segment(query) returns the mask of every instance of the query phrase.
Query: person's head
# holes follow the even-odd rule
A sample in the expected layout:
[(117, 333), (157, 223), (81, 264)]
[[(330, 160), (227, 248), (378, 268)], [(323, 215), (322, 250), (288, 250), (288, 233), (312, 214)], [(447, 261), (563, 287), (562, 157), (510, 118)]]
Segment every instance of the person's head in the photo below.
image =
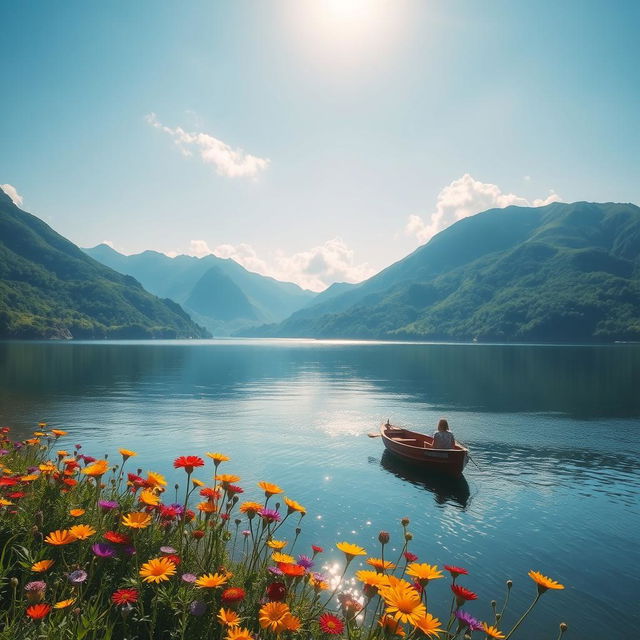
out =
[(449, 427), (448, 423), (446, 419), (440, 419), (437, 426), (439, 432), (440, 431), (448, 431)]

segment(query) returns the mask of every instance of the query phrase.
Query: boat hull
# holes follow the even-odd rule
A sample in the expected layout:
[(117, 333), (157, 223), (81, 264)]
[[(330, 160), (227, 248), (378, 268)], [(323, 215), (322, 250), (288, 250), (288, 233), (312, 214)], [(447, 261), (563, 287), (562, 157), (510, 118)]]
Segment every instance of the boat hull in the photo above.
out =
[(393, 455), (403, 460), (417, 465), (430, 472), (456, 477), (461, 476), (468, 461), (468, 449), (456, 444), (455, 449), (432, 449), (433, 437), (385, 423), (379, 428), (385, 448)]

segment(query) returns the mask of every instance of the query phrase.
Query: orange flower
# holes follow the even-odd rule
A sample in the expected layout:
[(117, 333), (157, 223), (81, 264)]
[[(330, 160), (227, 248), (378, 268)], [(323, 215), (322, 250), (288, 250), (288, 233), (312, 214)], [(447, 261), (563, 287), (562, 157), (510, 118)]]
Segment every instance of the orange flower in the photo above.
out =
[(275, 550), (280, 550), (287, 546), (287, 541), (284, 541), (272, 539), (267, 541), (267, 546)]
[(218, 620), (225, 626), (230, 627), (237, 627), (239, 624), (241, 619), (237, 613), (231, 609), (227, 609), (221, 608), (217, 616)]
[(151, 524), (151, 515), (143, 512), (133, 512), (122, 517), (122, 524), (125, 526), (136, 529), (143, 529), (147, 527)]
[(43, 618), (48, 615), (51, 610), (51, 606), (47, 604), (42, 603), (28, 606), (25, 612), (27, 616), (34, 620), (38, 620)]
[(482, 627), (487, 636), (491, 638), (495, 638), (499, 640), (505, 638), (505, 636), (497, 627), (489, 625), (485, 622), (483, 622)]
[(306, 571), (304, 567), (296, 564), (282, 562), (278, 562), (278, 567), (283, 573), (285, 575), (293, 577), (296, 577), (304, 575)]
[(110, 466), (107, 460), (102, 459), (95, 462), (86, 466), (82, 471), (82, 473), (93, 477), (100, 477), (109, 470)]
[(141, 491), (138, 500), (142, 503), (149, 506), (157, 506), (160, 502), (160, 497), (153, 492), (153, 491), (149, 489), (145, 489)]
[(388, 585), (388, 580), (386, 576), (376, 571), (365, 570), (361, 570), (356, 572), (356, 578), (361, 581), (367, 586), (377, 588)]
[(396, 565), (389, 561), (384, 560), (377, 558), (367, 558), (366, 563), (375, 568), (377, 571), (382, 572), (388, 569), (394, 569)]
[(401, 637), (405, 635), (405, 631), (399, 622), (393, 617), (389, 615), (384, 615), (378, 620), (378, 624), (382, 627), (386, 634), (401, 636)]
[(438, 569), (437, 565), (431, 565), (424, 563), (421, 564), (416, 562), (408, 564), (406, 573), (411, 576), (417, 578), (421, 585), (427, 584), (429, 580), (439, 579), (444, 577), (442, 573)]
[(50, 559), (46, 559), (34, 563), (31, 567), (31, 571), (39, 573), (45, 572), (53, 566), (55, 561)]
[(237, 482), (241, 479), (239, 476), (232, 474), (219, 474), (215, 476), (215, 480), (216, 480), (224, 484), (227, 484)]
[(248, 501), (242, 503), (239, 508), (242, 513), (245, 513), (251, 517), (255, 516), (258, 511), (263, 508), (263, 504), (256, 502)]
[(386, 613), (391, 615), (397, 620), (403, 623), (408, 622), (414, 624), (416, 620), (420, 619), (426, 615), (426, 608), (422, 603), (420, 594), (413, 588), (400, 584), (396, 586), (383, 587), (378, 591), (386, 604)]
[(266, 496), (269, 497), (273, 495), (279, 494), (283, 492), (283, 491), (279, 486), (268, 482), (262, 481), (258, 482), (258, 486), (264, 490)]
[(287, 604), (280, 602), (270, 602), (262, 606), (259, 612), (259, 623), (262, 628), (268, 629), (276, 633), (279, 633), (285, 629), (285, 617), (291, 613)]
[(198, 587), (203, 588), (216, 588), (221, 586), (227, 582), (227, 577), (222, 574), (218, 573), (210, 574), (206, 574), (198, 578), (195, 583)]
[(67, 435), (67, 432), (63, 430), (57, 429), (51, 429), (51, 432), (54, 436), (59, 437), (66, 435)]
[(413, 621), (414, 626), (418, 629), (425, 635), (428, 637), (437, 637), (443, 630), (440, 621), (432, 615), (427, 612), (425, 615)]
[(68, 544), (74, 542), (76, 538), (69, 530), (57, 530), (50, 533), (44, 540), (44, 542), (55, 546), (60, 546)]
[(76, 508), (69, 510), (69, 514), (73, 517), (79, 517), (85, 514), (85, 510), (81, 508)]
[(54, 609), (62, 609), (67, 607), (73, 604), (76, 600), (76, 598), (68, 598), (70, 599), (63, 600), (55, 603), (53, 606)]
[(204, 501), (199, 503), (198, 503), (197, 507), (201, 512), (206, 513), (215, 513), (217, 510), (215, 503), (208, 501)]
[(340, 542), (335, 545), (338, 549), (344, 552), (347, 558), (347, 561), (351, 561), (355, 556), (359, 556), (366, 555), (367, 552), (361, 547), (357, 545), (346, 542)]
[(284, 497), (284, 501), (288, 508), (288, 513), (299, 512), (302, 514), (306, 514), (306, 508), (294, 500)]
[(142, 565), (139, 573), (143, 578), (143, 582), (158, 583), (169, 580), (170, 577), (176, 573), (176, 565), (170, 560), (165, 557), (153, 559)]
[(119, 452), (122, 456), (124, 460), (126, 460), (130, 457), (134, 457), (137, 456), (137, 452), (122, 448), (118, 450), (120, 451)]
[(230, 627), (224, 640), (254, 640), (249, 629), (237, 627)]
[(229, 459), (231, 458), (221, 453), (213, 452), (215, 453), (207, 452), (206, 455), (207, 456), (213, 460), (216, 466), (222, 462), (231, 460)]
[(295, 559), (293, 556), (279, 552), (274, 552), (271, 556), (274, 562), (279, 563), (284, 563), (293, 564), (295, 563)]
[(150, 486), (159, 487), (163, 487), (167, 485), (166, 479), (163, 475), (153, 471), (149, 471), (146, 481)]
[(529, 577), (537, 584), (538, 593), (541, 594), (550, 589), (555, 590), (564, 589), (564, 585), (561, 584), (545, 576), (539, 572), (532, 570), (528, 572)]
[(289, 613), (284, 616), (283, 620), (284, 630), (295, 632), (299, 630), (301, 625), (301, 620), (296, 616), (290, 613)]
[(95, 529), (89, 525), (84, 524), (81, 524), (70, 527), (69, 531), (72, 536), (79, 540), (84, 540), (96, 533)]

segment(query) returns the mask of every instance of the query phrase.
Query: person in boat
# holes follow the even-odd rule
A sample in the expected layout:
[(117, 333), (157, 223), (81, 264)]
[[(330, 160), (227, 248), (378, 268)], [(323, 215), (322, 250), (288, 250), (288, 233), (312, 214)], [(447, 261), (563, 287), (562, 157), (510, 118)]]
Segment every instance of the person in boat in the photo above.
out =
[(437, 430), (433, 435), (432, 449), (453, 449), (455, 446), (455, 439), (453, 435), (449, 430), (449, 426), (446, 419), (440, 419), (437, 426)]

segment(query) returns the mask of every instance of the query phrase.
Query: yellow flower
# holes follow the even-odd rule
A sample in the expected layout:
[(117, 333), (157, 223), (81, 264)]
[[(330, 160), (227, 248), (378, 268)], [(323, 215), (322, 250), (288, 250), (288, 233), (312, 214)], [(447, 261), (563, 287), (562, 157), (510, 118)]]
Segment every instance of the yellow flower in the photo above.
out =
[(365, 561), (371, 566), (374, 567), (377, 571), (382, 572), (388, 569), (394, 569), (396, 565), (389, 561), (384, 560), (377, 558), (369, 558)]
[(81, 508), (76, 508), (69, 510), (69, 514), (73, 517), (79, 517), (85, 514), (85, 510)]
[(274, 552), (271, 556), (275, 563), (280, 562), (292, 564), (295, 563), (295, 559), (293, 556), (279, 552)]
[(73, 604), (76, 600), (76, 598), (68, 598), (70, 599), (63, 600), (55, 603), (53, 606), (54, 609), (62, 609), (67, 607)]
[(0, 506), (10, 506), (14, 504), (14, 503), (6, 499), (2, 498), (0, 498)]
[(221, 453), (216, 452), (212, 453), (207, 451), (206, 456), (207, 456), (213, 460), (216, 465), (216, 466), (222, 462), (231, 460), (229, 459), (231, 458)]
[(48, 463), (40, 464), (39, 466), (39, 470), (44, 474), (49, 474), (53, 473), (57, 470), (56, 466), (52, 463), (50, 462), (46, 462)]
[(31, 567), (31, 571), (39, 573), (45, 572), (52, 567), (55, 561), (50, 559), (46, 559), (34, 563)]
[(191, 479), (192, 484), (196, 487), (200, 487), (205, 486), (205, 483), (195, 477)]
[(134, 457), (137, 456), (137, 452), (130, 450), (122, 448), (118, 450), (120, 451), (119, 452), (122, 456), (124, 460), (126, 460), (130, 457)]
[(359, 556), (366, 555), (367, 552), (361, 547), (357, 545), (351, 543), (345, 542), (340, 542), (336, 544), (337, 548), (345, 553), (348, 561), (352, 560), (355, 556)]
[(29, 474), (21, 477), (20, 480), (22, 482), (32, 482), (38, 479), (39, 476), (34, 474)]
[(125, 526), (136, 529), (143, 529), (147, 527), (151, 524), (151, 515), (143, 512), (133, 512), (122, 517), (122, 524)]
[(153, 559), (142, 565), (139, 573), (143, 578), (143, 582), (158, 583), (169, 580), (170, 577), (176, 573), (176, 565), (170, 560), (165, 557)]
[[(425, 614), (425, 615), (413, 621), (414, 626), (418, 629), (425, 635), (428, 637), (436, 637), (439, 633), (443, 632), (439, 619), (428, 613)], [(505, 636), (499, 636), (503, 638)]]
[(38, 423), (38, 427), (42, 429), (46, 428), (48, 423), (42, 421)]
[(44, 540), (44, 542), (55, 546), (60, 546), (68, 544), (73, 542), (76, 540), (75, 536), (71, 534), (69, 530), (57, 530), (50, 533)]
[(59, 458), (63, 458), (69, 455), (67, 451), (63, 450), (59, 450), (56, 452)]
[(256, 514), (255, 513), (259, 510), (263, 508), (263, 506), (261, 503), (249, 501), (241, 503), (240, 508), (239, 508), (241, 512), (251, 516)]
[(198, 578), (195, 583), (198, 587), (203, 588), (216, 588), (221, 586), (227, 582), (227, 576), (217, 573), (211, 574), (206, 574)]
[(564, 585), (561, 584), (545, 576), (539, 572), (532, 570), (528, 572), (529, 577), (536, 582), (539, 595), (550, 589), (556, 590), (560, 589), (564, 589)]
[(483, 622), (482, 627), (484, 631), (488, 637), (495, 638), (499, 640), (505, 638), (505, 636), (497, 627), (489, 625), (485, 622)]
[(84, 524), (81, 524), (70, 527), (69, 531), (76, 539), (80, 540), (84, 540), (96, 533), (95, 529), (89, 525)]
[(26, 444), (32, 446), (38, 445), (40, 441), (39, 438), (31, 438), (31, 439), (24, 440)]
[(165, 477), (161, 474), (153, 471), (148, 471), (147, 482), (156, 487), (163, 487), (167, 485)]
[(258, 482), (258, 486), (264, 490), (266, 496), (269, 497), (272, 495), (281, 494), (283, 491), (279, 486), (268, 482), (262, 481)]
[(329, 583), (325, 581), (315, 578), (312, 573), (309, 577), (309, 585), (317, 592), (330, 589)]
[(240, 481), (240, 477), (234, 474), (220, 474), (215, 476), (215, 480), (216, 480), (224, 484), (234, 483)]
[(388, 585), (388, 581), (386, 576), (376, 571), (364, 570), (360, 570), (355, 573), (357, 579), (361, 581), (367, 586), (378, 588), (382, 586)]
[(416, 562), (408, 564), (406, 573), (418, 579), (421, 585), (425, 585), (430, 580), (438, 579), (444, 577), (442, 573), (438, 569), (437, 565), (431, 565), (424, 563), (421, 564)]
[(230, 627), (224, 640), (254, 640), (249, 629), (237, 627)]
[[(57, 429), (51, 429), (51, 433), (55, 436), (58, 437), (62, 436), (67, 435), (67, 432), (63, 430)], [(43, 425), (46, 426), (46, 425), (47, 424)]]
[(414, 624), (416, 620), (420, 619), (426, 615), (426, 609), (421, 600), (420, 594), (413, 588), (402, 585), (385, 587), (378, 590), (387, 605), (385, 610), (387, 614), (391, 615), (397, 620), (403, 623), (408, 622)]
[(272, 539), (266, 542), (267, 546), (275, 550), (280, 550), (282, 549), (288, 544), (287, 541), (284, 541)]
[(239, 625), (241, 619), (235, 611), (228, 609), (221, 608), (217, 616), (218, 620), (224, 625), (228, 627), (235, 627)]
[(102, 459), (88, 465), (83, 469), (82, 468), (82, 473), (93, 477), (97, 477), (101, 476), (109, 470), (109, 464), (107, 460)]
[(284, 501), (288, 508), (289, 513), (295, 512), (299, 512), (302, 514), (306, 514), (306, 508), (294, 500), (284, 497)]
[(201, 512), (206, 513), (215, 513), (217, 510), (215, 503), (208, 501), (204, 501), (199, 503), (198, 503), (197, 507)]
[(139, 502), (149, 506), (157, 506), (160, 502), (160, 497), (155, 494), (151, 489), (145, 489), (140, 492), (139, 498)]
[(276, 633), (279, 633), (285, 629), (285, 617), (291, 613), (287, 604), (280, 602), (269, 602), (259, 609), (259, 622), (261, 627), (268, 629)]

